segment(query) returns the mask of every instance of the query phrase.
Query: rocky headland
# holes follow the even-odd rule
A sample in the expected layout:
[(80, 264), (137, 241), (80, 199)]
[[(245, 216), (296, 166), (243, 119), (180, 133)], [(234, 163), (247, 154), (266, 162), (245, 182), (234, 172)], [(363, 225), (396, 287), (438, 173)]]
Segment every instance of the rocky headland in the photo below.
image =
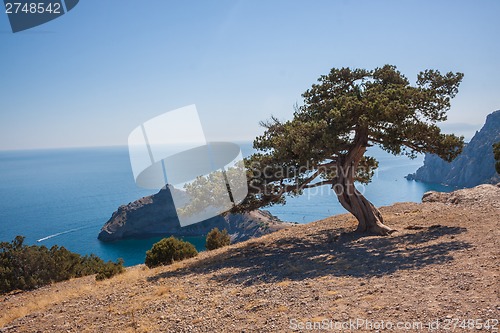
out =
[(493, 144), (500, 141), (500, 109), (488, 115), (484, 125), (464, 148), (463, 152), (454, 160), (450, 163), (446, 162), (436, 155), (428, 154), (425, 156), (424, 165), (413, 174), (408, 175), (406, 179), (415, 180), (431, 183), (438, 183), (455, 187), (471, 187), (485, 183), (494, 184), (499, 182), (500, 178), (495, 169), (495, 162), (492, 147)]
[(101, 241), (110, 242), (130, 238), (144, 238), (158, 236), (205, 236), (212, 228), (226, 229), (230, 235), (233, 243), (264, 235), (295, 224), (282, 221), (265, 210), (257, 210), (242, 214), (232, 214), (220, 215), (192, 225), (181, 228), (177, 215), (169, 187), (165, 187), (156, 194), (144, 197), (128, 204), (120, 206), (102, 228), (98, 236)]

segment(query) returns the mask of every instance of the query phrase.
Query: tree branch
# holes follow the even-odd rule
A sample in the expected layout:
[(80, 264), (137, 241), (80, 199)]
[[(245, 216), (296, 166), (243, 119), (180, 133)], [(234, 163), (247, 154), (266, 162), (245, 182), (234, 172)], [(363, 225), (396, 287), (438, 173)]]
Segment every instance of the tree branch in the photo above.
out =
[(316, 183), (307, 185), (307, 186), (301, 188), (304, 189), (308, 189), (317, 187), (325, 185), (331, 185), (335, 182), (333, 180), (329, 180), (327, 181), (323, 181)]

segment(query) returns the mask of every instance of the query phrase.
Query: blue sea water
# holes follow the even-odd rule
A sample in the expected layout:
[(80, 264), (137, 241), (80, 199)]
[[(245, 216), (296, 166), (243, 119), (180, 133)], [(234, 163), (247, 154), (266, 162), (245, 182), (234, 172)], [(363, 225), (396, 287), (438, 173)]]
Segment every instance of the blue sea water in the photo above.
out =
[[(36, 244), (50, 247), (54, 245), (63, 246), (72, 251), (82, 254), (95, 254), (106, 260), (124, 259), (127, 266), (144, 263), (145, 251), (161, 238), (122, 241), (111, 243), (103, 243), (96, 239), (100, 229), (117, 207), (158, 191), (141, 189), (134, 183), (127, 147), (110, 147), (106, 148), (93, 148), (11, 151), (0, 152), (0, 241), (10, 241), (17, 235), (25, 235), (27, 244)], [(412, 160), (405, 157), (396, 157), (388, 154), (379, 149), (372, 148), (371, 152), (379, 161), (380, 166), (369, 186), (359, 188), (377, 206), (387, 205), (401, 201), (420, 202), (423, 193), (429, 190), (449, 191), (449, 188), (439, 185), (408, 181), (402, 177), (415, 171), (422, 163), (423, 157)], [(309, 190), (300, 197), (290, 198), (285, 206), (270, 206), (269, 210), (283, 220), (306, 223), (344, 212), (333, 193), (326, 187)], [(203, 238), (186, 238), (195, 244), (199, 250), (203, 249)], [(252, 152), (250, 143), (245, 143), (241, 145), (244, 156)]]

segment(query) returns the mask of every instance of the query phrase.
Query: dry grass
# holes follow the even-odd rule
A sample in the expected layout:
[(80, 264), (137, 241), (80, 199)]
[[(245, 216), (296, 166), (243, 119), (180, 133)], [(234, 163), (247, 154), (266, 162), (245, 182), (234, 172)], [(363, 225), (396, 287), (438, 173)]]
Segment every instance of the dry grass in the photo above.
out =
[(328, 317), (321, 316), (319, 317), (308, 318), (303, 321), (310, 321), (314, 323), (319, 323), (325, 320), (326, 320), (330, 319)]
[(171, 287), (163, 285), (158, 287), (155, 293), (158, 297), (160, 297), (170, 293), (171, 291)]
[(330, 296), (334, 296), (338, 294), (338, 292), (334, 290), (328, 290), (326, 293), (326, 295)]
[[(66, 281), (42, 288), (33, 292), (23, 293), (19, 294), (20, 301), (8, 308), (3, 310), (0, 316), (0, 328), (17, 319), (24, 317), (29, 314), (41, 312), (58, 304), (68, 300), (80, 298), (90, 294), (95, 294), (101, 290), (105, 290), (116, 285), (128, 285), (139, 281), (144, 280), (144, 275), (149, 272), (144, 265), (139, 265), (131, 268), (127, 268), (125, 272), (110, 279), (95, 282), (94, 275), (78, 279)], [(110, 313), (120, 313), (119, 309), (113, 306), (109, 306), (106, 310)]]
[(289, 311), (289, 307), (282, 305), (280, 305), (280, 307), (279, 305), (277, 309), (276, 307), (276, 311), (279, 312), (285, 312)]
[(93, 286), (86, 284), (76, 284), (74, 287), (59, 289), (59, 292), (51, 293), (50, 298), (45, 295), (41, 297), (35, 293), (23, 293), (22, 296), (24, 296), (21, 302), (7, 309), (4, 309), (0, 315), (0, 328), (17, 319), (21, 318), (29, 314), (34, 313), (41, 312), (54, 305), (67, 300), (76, 298), (89, 293), (93, 292)]
[(277, 286), (284, 287), (288, 287), (291, 283), (291, 281), (287, 279), (282, 281), (281, 281), (277, 283)]
[(266, 306), (268, 302), (266, 301), (268, 300), (260, 299), (256, 299), (254, 300), (250, 300), (244, 307), (245, 310), (254, 312)]

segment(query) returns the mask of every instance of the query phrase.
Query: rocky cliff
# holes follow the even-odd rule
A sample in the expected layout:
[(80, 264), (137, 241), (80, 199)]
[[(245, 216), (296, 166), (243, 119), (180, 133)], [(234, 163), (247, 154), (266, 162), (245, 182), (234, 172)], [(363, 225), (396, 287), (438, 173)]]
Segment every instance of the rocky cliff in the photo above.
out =
[(493, 184), (499, 182), (500, 178), (495, 169), (495, 163), (492, 148), (493, 143), (500, 142), (500, 109), (488, 115), (485, 124), (481, 130), (475, 134), (471, 141), (466, 145), (462, 153), (453, 161), (449, 163), (435, 155), (429, 154), (425, 156), (424, 165), (413, 174), (408, 175), (407, 178), (431, 183), (439, 183), (452, 186), (461, 187), (472, 187), (480, 184), (487, 183)]
[(129, 238), (140, 238), (169, 235), (180, 236), (197, 236), (206, 235), (212, 228), (227, 229), (234, 243), (254, 237), (258, 237), (293, 225), (292, 223), (283, 222), (266, 211), (258, 210), (243, 214), (228, 214), (224, 216), (217, 216), (196, 224), (184, 227), (180, 226), (169, 188), (164, 188), (156, 194), (144, 197), (127, 205), (120, 206), (102, 228), (98, 236), (100, 241), (114, 241)]

